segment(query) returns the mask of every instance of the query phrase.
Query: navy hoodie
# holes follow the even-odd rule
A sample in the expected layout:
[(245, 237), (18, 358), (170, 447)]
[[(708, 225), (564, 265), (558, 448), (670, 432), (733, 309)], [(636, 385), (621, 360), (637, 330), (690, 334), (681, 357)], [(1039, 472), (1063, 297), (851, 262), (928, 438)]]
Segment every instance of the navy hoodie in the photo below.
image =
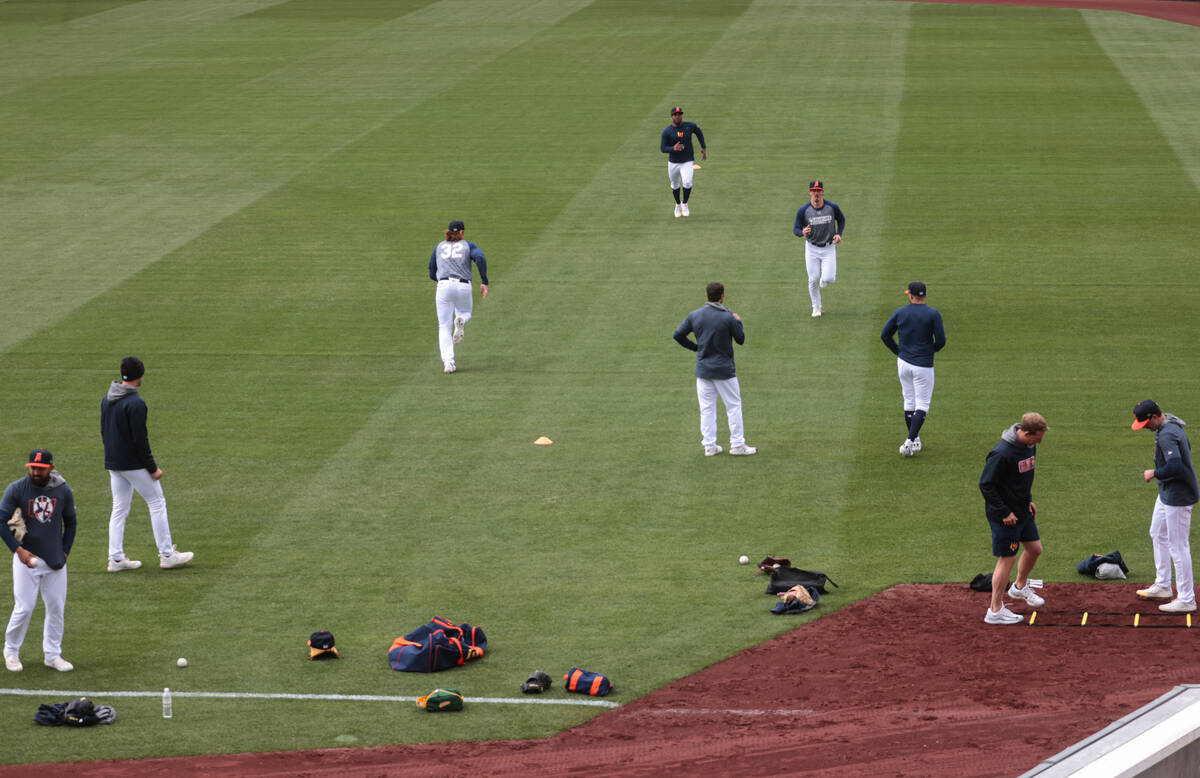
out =
[(1028, 508), (1032, 498), (1031, 492), (1035, 471), (1036, 446), (1027, 446), (1019, 441), (1016, 432), (1019, 425), (1014, 424), (1002, 434), (1002, 439), (988, 454), (980, 480), (979, 487), (984, 499), (986, 516), (990, 521), (1001, 521), (1011, 513), (1022, 521), (1033, 517)]
[(143, 469), (153, 473), (158, 469), (150, 449), (146, 424), (147, 408), (136, 387), (126, 385), (120, 381), (114, 380), (101, 403), (101, 431), (105, 452), (105, 469), (123, 471)]

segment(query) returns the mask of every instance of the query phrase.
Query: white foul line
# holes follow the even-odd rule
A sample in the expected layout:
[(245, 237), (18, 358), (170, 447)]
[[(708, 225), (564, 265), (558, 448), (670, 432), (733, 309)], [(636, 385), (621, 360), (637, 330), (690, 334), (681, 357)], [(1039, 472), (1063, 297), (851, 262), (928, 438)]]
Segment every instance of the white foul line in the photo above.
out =
[[(408, 696), (337, 694), (260, 693), (240, 692), (186, 692), (172, 690), (173, 698), (259, 699), (350, 701), (415, 702), (418, 697)], [(14, 689), (0, 688), (0, 695), (43, 696), (54, 699), (84, 696), (101, 699), (108, 697), (162, 697), (161, 691), (98, 691)], [(512, 698), (491, 698), (466, 696), (465, 701), (473, 703), (544, 704), (618, 708), (620, 703), (589, 699), (550, 699), (534, 697)]]

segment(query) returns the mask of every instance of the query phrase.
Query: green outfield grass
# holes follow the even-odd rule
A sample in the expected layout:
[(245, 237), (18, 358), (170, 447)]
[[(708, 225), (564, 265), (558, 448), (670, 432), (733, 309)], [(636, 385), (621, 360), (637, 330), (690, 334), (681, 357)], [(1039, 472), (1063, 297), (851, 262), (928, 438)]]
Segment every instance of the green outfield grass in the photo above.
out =
[[(1200, 30), (1124, 13), (852, 0), (541, 0), (223, 0), (8, 0), (0, 3), (0, 399), (0, 472), (15, 480), (31, 447), (50, 447), (79, 501), (80, 528), (71, 561), (64, 654), (78, 669), (64, 676), (40, 665), (41, 607), (23, 648), (26, 672), (0, 676), (3, 688), (91, 691), (117, 708), (118, 724), (79, 734), (33, 726), (36, 704), (66, 697), (0, 695), (7, 763), (546, 736), (598, 714), (594, 708), (475, 704), (459, 717), (428, 717), (407, 703), (180, 700), (166, 722), (155, 698), (104, 699), (103, 690), (417, 695), (448, 685), (475, 697), (512, 697), (532, 669), (560, 675), (576, 665), (610, 674), (622, 703), (897, 582), (964, 582), (993, 565), (976, 482), (986, 452), (1025, 410), (1050, 420), (1035, 489), (1046, 552), (1035, 575), (1070, 582), (1081, 557), (1120, 548), (1139, 582), (1154, 576), (1147, 530), (1154, 489), (1139, 479), (1153, 452), (1152, 434), (1129, 431), (1132, 405), (1149, 396), (1186, 420), (1200, 420), (1194, 340), (1199, 323)], [(162, 469), (175, 540), (197, 560), (180, 571), (157, 570), (145, 506), (136, 500), (126, 547), (148, 567), (116, 576), (104, 572), (109, 494), (98, 430), (98, 405), (124, 354), (145, 359), (151, 440)], [(702, 456), (690, 354), (670, 337), (716, 279), (748, 332), (737, 358), (753, 459)], [(949, 331), (921, 455), (906, 461), (896, 364), (877, 334), (911, 279), (924, 279)], [(441, 373), (427, 259), (450, 218), (487, 252), (492, 296), (479, 301), (453, 376)], [(821, 178), (849, 221), (824, 319), (810, 320), (801, 246), (790, 230), (811, 178)], [(385, 656), (392, 639), (436, 615), (483, 626), (491, 643), (484, 660), (434, 677), (390, 672)], [(780, 619), (740, 556), (770, 553), (828, 572), (841, 586), (807, 617)], [(658, 136), (676, 103), (703, 128), (711, 155), (697, 176), (690, 219), (674, 219)], [(344, 660), (309, 664), (303, 641), (318, 627), (335, 632)]]

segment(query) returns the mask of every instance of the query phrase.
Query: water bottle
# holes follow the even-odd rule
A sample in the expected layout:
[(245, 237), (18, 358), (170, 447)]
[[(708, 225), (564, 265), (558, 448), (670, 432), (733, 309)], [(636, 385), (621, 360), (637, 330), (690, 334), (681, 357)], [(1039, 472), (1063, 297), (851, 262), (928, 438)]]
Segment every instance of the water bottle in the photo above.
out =
[(172, 707), (172, 696), (169, 688), (164, 688), (162, 698), (162, 712), (163, 718), (168, 719), (172, 718), (173, 714)]

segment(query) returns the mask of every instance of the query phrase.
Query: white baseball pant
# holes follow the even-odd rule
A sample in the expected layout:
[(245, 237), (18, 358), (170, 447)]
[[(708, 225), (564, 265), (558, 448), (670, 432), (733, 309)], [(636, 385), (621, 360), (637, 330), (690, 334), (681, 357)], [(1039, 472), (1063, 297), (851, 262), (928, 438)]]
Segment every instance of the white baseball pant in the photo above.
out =
[(897, 362), (898, 373), (902, 391), (904, 411), (929, 410), (935, 382), (933, 367), (922, 367), (913, 365), (898, 357)]
[(109, 527), (109, 559), (117, 560), (124, 557), (123, 545), (126, 521), (131, 508), (132, 497), (134, 490), (144, 499), (149, 510), (152, 530), (160, 556), (174, 552), (165, 498), (160, 482), (153, 479), (145, 468), (137, 470), (119, 471), (109, 471), (113, 504)]
[(1190, 553), (1190, 522), (1193, 506), (1173, 506), (1165, 504), (1159, 496), (1155, 501), (1149, 533), (1152, 541), (1156, 573), (1155, 585), (1170, 589), (1172, 579), (1172, 561), (1174, 566), (1178, 600), (1185, 602), (1195, 602), (1195, 595), (1192, 559)]
[(822, 309), (822, 303), (820, 290), (823, 282), (826, 286), (836, 281), (837, 264), (836, 259), (836, 246), (832, 243), (823, 247), (817, 246), (806, 240), (805, 245), (805, 255), (809, 292), (813, 308)]
[(697, 378), (696, 383), (700, 412), (700, 424), (703, 446), (710, 447), (717, 445), (716, 403), (718, 395), (725, 406), (730, 435), (730, 448), (743, 446), (745, 442), (739, 383), (737, 377), (727, 379), (707, 379)]
[(471, 319), (473, 306), (472, 283), (449, 279), (437, 281), (435, 301), (439, 327), (438, 338), (441, 359), (446, 366), (455, 364), (455, 355), (452, 337), (455, 318), (460, 317), (464, 320), (464, 324)]
[(36, 567), (32, 569), (21, 562), (16, 553), (13, 553), (13, 585), (14, 607), (6, 630), (4, 652), (17, 655), (23, 643), (36, 605), (39, 591), (45, 607), (45, 615), (43, 635), (43, 654), (47, 661), (60, 656), (65, 624), (64, 614), (67, 589), (67, 565), (55, 571), (39, 559)]
[(691, 189), (693, 185), (694, 167), (694, 161), (688, 161), (679, 163), (673, 162), (668, 162), (668, 170), (670, 186), (672, 190), (676, 190), (682, 187), (687, 189)]

